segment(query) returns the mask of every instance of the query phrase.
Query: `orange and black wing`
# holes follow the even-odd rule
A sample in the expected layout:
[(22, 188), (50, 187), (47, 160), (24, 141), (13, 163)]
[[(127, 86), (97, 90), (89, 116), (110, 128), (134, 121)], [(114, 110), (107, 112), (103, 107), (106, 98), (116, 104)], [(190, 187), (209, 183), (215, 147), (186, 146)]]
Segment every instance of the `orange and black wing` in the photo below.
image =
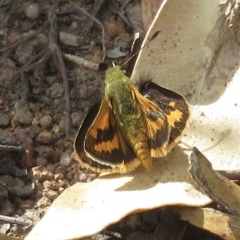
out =
[(190, 115), (189, 106), (185, 98), (179, 94), (168, 89), (162, 87), (152, 82), (145, 82), (140, 86), (139, 90), (142, 95), (149, 100), (154, 103), (162, 110), (165, 115), (170, 126), (170, 131), (169, 142), (165, 148), (166, 152), (169, 152), (181, 138), (187, 126)]
[(90, 110), (84, 119), (79, 129), (74, 145), (74, 158), (79, 161), (82, 166), (95, 172), (100, 172), (123, 173), (129, 172), (135, 169), (140, 163), (132, 149), (125, 140), (124, 136), (121, 133), (118, 128), (112, 111), (107, 102), (105, 98), (104, 98), (100, 106), (96, 106), (90, 109)]
[(166, 149), (169, 143), (170, 135), (171, 128), (168, 122), (168, 120), (165, 114), (161, 108), (159, 108), (157, 104), (145, 97), (134, 87), (133, 86), (133, 91), (136, 99), (138, 103), (141, 108), (145, 120), (147, 131), (147, 136), (152, 157), (162, 157), (166, 155), (167, 154)]

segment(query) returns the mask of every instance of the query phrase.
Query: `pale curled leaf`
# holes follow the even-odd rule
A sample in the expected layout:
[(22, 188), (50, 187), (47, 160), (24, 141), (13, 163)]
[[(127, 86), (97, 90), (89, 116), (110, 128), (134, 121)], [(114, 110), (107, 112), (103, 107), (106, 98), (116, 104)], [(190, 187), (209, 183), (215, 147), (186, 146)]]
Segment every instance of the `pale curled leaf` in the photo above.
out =
[(184, 207), (178, 209), (178, 212), (181, 219), (187, 221), (196, 226), (200, 228), (203, 228), (217, 235), (222, 237), (226, 240), (236, 240), (240, 239), (240, 219), (231, 215), (222, 213), (222, 212), (214, 210), (210, 208), (190, 208)]
[(153, 78), (153, 81), (159, 84), (181, 93), (186, 96), (192, 105), (192, 120), (187, 132), (187, 136), (181, 140), (191, 146), (197, 146), (212, 162), (214, 169), (223, 170), (235, 170), (240, 169), (239, 152), (240, 126), (240, 96), (239, 92), (240, 86), (240, 46), (237, 41), (233, 29), (229, 28), (229, 24), (225, 15), (226, 6), (220, 6), (218, 0), (208, 1), (207, 0), (199, 1), (184, 0), (182, 1), (165, 0), (161, 5), (143, 43), (144, 46), (139, 55), (135, 65), (132, 77), (134, 81), (138, 81), (139, 77)]
[(147, 31), (149, 28), (154, 18), (154, 17), (160, 6), (164, 0), (143, 0), (141, 1), (142, 5), (142, 20), (145, 31)]
[(192, 110), (192, 119), (186, 136), (181, 140), (191, 146), (196, 146), (211, 162), (215, 170), (240, 170), (240, 154), (239, 156), (240, 148), (239, 142), (240, 136), (240, 96), (239, 92), (240, 86), (240, 69), (234, 77), (231, 82), (226, 88), (226, 90), (222, 96), (218, 100), (211, 104), (199, 106), (194, 106)]
[(193, 178), (197, 183), (205, 192), (207, 195), (222, 207), (226, 209), (229, 213), (238, 215), (240, 218), (240, 186), (228, 179), (218, 172), (217, 172), (212, 169), (212, 165), (207, 159), (197, 148), (193, 148), (193, 153), (189, 156), (190, 166), (190, 172)]
[(139, 55), (134, 68), (132, 76), (133, 80), (137, 82), (141, 79), (145, 78), (149, 78), (158, 84), (187, 96), (191, 103), (197, 104), (208, 103), (213, 101), (219, 97), (225, 90), (225, 86), (231, 79), (236, 70), (239, 65), (240, 54), (239, 47), (233, 32), (229, 27), (224, 14), (225, 8), (219, 6), (219, 0), (207, 1), (209, 0), (195, 1), (187, 0), (177, 1), (165, 0), (161, 5), (143, 43), (143, 47)]
[(154, 161), (154, 170), (149, 174), (141, 168), (131, 174), (125, 175), (109, 175), (103, 176), (89, 183), (78, 183), (66, 190), (52, 205), (41, 221), (35, 226), (29, 235), (25, 240), (56, 239), (66, 239), (90, 236), (100, 231), (110, 224), (118, 221), (130, 213), (147, 209), (178, 204), (192, 206), (201, 206), (211, 203), (210, 199), (194, 188), (191, 176), (188, 171), (188, 157), (183, 153), (181, 148), (177, 148), (167, 157), (169, 158)]

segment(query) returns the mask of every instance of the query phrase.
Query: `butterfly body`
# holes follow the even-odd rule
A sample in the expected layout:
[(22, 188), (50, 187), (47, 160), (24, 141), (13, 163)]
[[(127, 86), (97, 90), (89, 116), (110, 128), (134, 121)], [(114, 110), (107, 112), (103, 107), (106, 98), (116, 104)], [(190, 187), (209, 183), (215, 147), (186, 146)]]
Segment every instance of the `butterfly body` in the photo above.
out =
[(152, 166), (151, 154), (149, 148), (146, 125), (143, 112), (140, 106), (136, 100), (133, 89), (133, 85), (129, 78), (123, 74), (119, 67), (109, 69), (106, 73), (105, 84), (105, 96), (109, 105), (109, 107), (114, 113), (117, 125), (121, 133), (126, 139), (129, 144), (140, 161), (147, 170), (150, 171)]
[(147, 171), (150, 171), (152, 167), (152, 158), (164, 157), (174, 146), (180, 138), (187, 124), (189, 116), (189, 111), (187, 103), (183, 96), (150, 82), (142, 85), (139, 90), (123, 72), (119, 67), (114, 67), (106, 71), (105, 80), (105, 94), (100, 106), (92, 108), (84, 119), (77, 134), (74, 145), (74, 158), (80, 162), (82, 166), (96, 172), (126, 173), (131, 171), (142, 164)]

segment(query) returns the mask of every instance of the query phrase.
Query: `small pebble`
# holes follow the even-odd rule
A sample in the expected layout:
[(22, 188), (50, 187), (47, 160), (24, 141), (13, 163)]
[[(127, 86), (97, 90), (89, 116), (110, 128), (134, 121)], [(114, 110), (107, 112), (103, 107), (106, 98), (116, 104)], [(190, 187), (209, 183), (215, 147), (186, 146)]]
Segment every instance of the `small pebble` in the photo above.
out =
[(44, 189), (43, 192), (43, 196), (45, 196), (51, 200), (53, 200), (58, 197), (59, 193), (58, 195), (58, 192), (55, 191), (50, 189)]
[(54, 149), (52, 147), (48, 146), (40, 145), (42, 146), (36, 146), (35, 149), (36, 155), (39, 156), (43, 157), (47, 159), (51, 158), (54, 151)]
[(59, 187), (58, 193), (60, 194), (61, 193), (66, 189), (62, 187)]
[(92, 50), (93, 52), (93, 53), (90, 60), (95, 63), (99, 64), (102, 63), (103, 56), (103, 52), (101, 48), (100, 47), (96, 47)]
[(47, 180), (43, 182), (43, 186), (45, 189), (58, 190), (59, 186), (59, 183), (55, 181), (49, 181)]
[(115, 48), (107, 50), (106, 52), (106, 56), (109, 58), (115, 59), (123, 57), (127, 55), (127, 53), (122, 51), (121, 51), (120, 47), (115, 47)]
[(60, 165), (63, 166), (67, 167), (71, 164), (72, 160), (71, 155), (69, 152), (64, 152), (61, 157), (60, 161)]
[(85, 172), (80, 173), (82, 172), (77, 172), (74, 176), (74, 178), (76, 181), (85, 182), (87, 181), (88, 177), (88, 173), (83, 173)]
[(81, 36), (76, 35), (66, 32), (61, 31), (60, 30), (59, 35), (60, 42), (66, 45), (76, 47), (82, 46), (81, 45), (83, 42), (83, 38), (79, 37)]
[(79, 112), (73, 112), (71, 115), (71, 119), (72, 123), (75, 127), (79, 127), (83, 119), (83, 114)]
[(23, 216), (24, 219), (27, 219), (33, 222), (35, 222), (35, 223), (40, 221), (41, 215), (42, 210), (38, 209), (34, 209), (30, 208), (28, 210), (27, 208)]
[(45, 131), (41, 131), (43, 132), (40, 132), (36, 138), (36, 140), (38, 143), (47, 144), (51, 144), (54, 140), (54, 136), (51, 132)]
[(55, 134), (59, 133), (60, 131), (60, 127), (57, 125), (53, 125), (52, 130)]
[(51, 116), (50, 115), (46, 115), (42, 117), (39, 122), (41, 127), (45, 129), (48, 128), (52, 127), (53, 123), (53, 120)]
[(55, 164), (49, 163), (46, 165), (46, 169), (51, 172), (53, 173), (54, 171), (55, 173), (56, 167), (57, 166), (53, 165)]
[(45, 167), (41, 166), (37, 166), (32, 168), (32, 172), (33, 180), (38, 180), (42, 182), (48, 180), (53, 180), (54, 178), (54, 174), (46, 169)]
[(38, 200), (36, 204), (38, 206), (36, 207), (43, 208), (47, 207), (51, 205), (51, 200), (45, 196), (44, 196)]
[(54, 179), (59, 182), (60, 180), (61, 182), (63, 178), (64, 180), (64, 175), (61, 173), (56, 174), (54, 175)]
[(39, 4), (37, 3), (26, 3), (24, 9), (24, 11), (27, 17), (34, 20), (35, 19), (37, 19), (39, 15), (40, 10), (39, 9)]
[(33, 114), (30, 112), (28, 107), (27, 104), (22, 102), (22, 100), (17, 100), (19, 101), (16, 101), (14, 106), (15, 110), (15, 114), (13, 118), (15, 124), (19, 124), (28, 125), (32, 123), (33, 118)]
[(42, 157), (37, 157), (36, 160), (36, 165), (45, 166), (49, 163), (48, 162), (46, 158)]
[(64, 88), (62, 84), (58, 83), (54, 83), (49, 89), (50, 93), (50, 97), (53, 98), (58, 98), (62, 96), (64, 92)]
[(66, 181), (61, 179), (59, 180), (58, 181), (59, 186), (64, 188), (68, 185)]
[(60, 166), (56, 168), (55, 173), (55, 174), (59, 174), (60, 173), (65, 174), (66, 172), (66, 167), (64, 167), (60, 165)]
[(74, 173), (72, 172), (68, 172), (65, 177), (66, 177), (67, 180), (70, 181), (74, 178)]

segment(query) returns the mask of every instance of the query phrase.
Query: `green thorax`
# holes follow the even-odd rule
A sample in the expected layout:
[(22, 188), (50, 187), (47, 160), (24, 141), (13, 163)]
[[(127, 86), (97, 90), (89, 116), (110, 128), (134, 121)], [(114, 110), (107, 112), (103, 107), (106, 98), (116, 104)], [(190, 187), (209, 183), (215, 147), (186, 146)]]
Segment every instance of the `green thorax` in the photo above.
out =
[[(133, 90), (132, 90), (134, 86), (130, 79), (123, 73), (119, 66), (110, 69), (106, 71), (105, 80), (105, 96), (110, 104), (115, 116), (119, 126), (127, 138), (131, 138), (135, 136), (135, 134), (139, 134), (139, 129), (145, 129), (145, 122), (143, 117), (141, 108), (138, 102), (136, 101)], [(145, 133), (142, 134), (145, 135)]]

